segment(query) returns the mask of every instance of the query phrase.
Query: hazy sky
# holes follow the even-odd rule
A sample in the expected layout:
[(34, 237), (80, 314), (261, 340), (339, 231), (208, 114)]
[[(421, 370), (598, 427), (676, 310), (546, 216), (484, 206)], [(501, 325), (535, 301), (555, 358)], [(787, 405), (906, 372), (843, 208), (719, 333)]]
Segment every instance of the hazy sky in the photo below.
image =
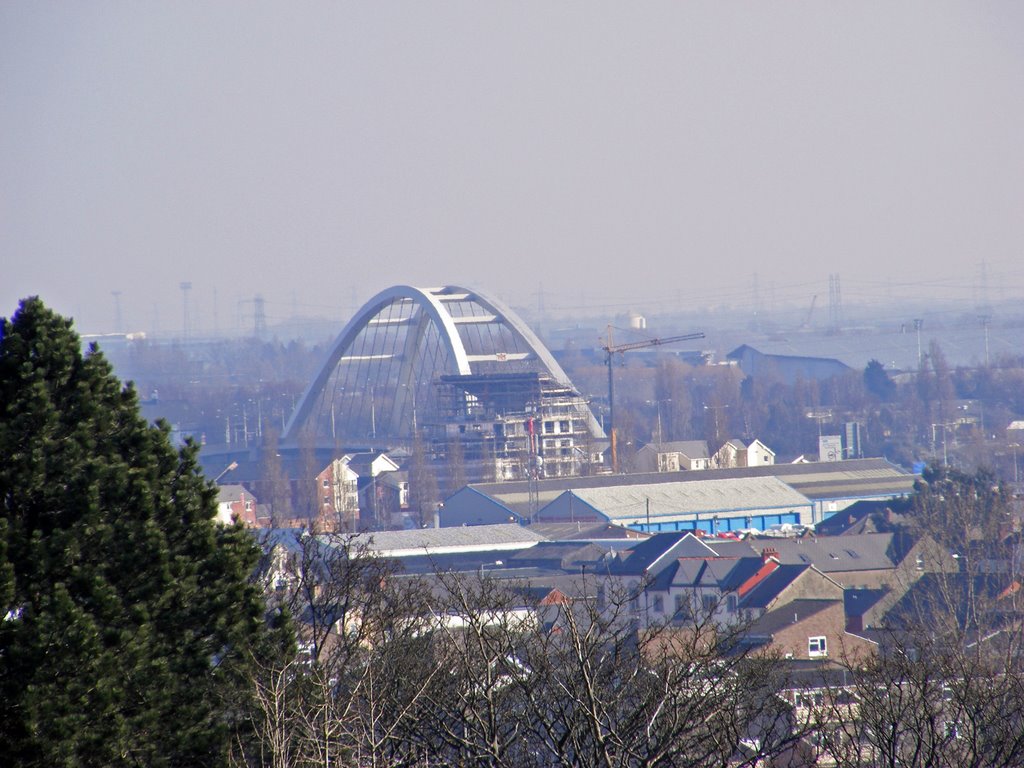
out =
[(183, 327), (181, 281), (190, 281), (194, 324), (232, 331), (255, 293), (264, 295), (271, 320), (295, 312), (347, 318), (357, 302), (394, 283), (479, 285), (518, 305), (535, 305), (541, 285), (549, 308), (642, 306), (646, 300), (717, 304), (749, 301), (754, 280), (783, 300), (827, 292), (829, 273), (841, 274), (844, 302), (883, 297), (908, 283), (970, 300), (984, 262), (993, 295), (1024, 295), (1024, 2), (580, 2), (53, 2), (0, 0), (0, 315), (11, 315), (19, 298), (33, 293), (77, 319), (82, 332), (113, 331), (117, 289), (125, 328), (171, 332)]

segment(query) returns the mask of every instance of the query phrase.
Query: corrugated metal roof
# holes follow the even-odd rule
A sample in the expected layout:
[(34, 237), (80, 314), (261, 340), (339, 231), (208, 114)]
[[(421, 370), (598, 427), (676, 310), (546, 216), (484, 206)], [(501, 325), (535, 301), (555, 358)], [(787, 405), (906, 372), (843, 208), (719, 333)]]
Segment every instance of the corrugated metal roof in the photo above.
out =
[(775, 477), (726, 479), (580, 489), (573, 491), (574, 495), (617, 522), (627, 524), (647, 522), (648, 513), (652, 522), (663, 522), (667, 519), (698, 514), (704, 515), (762, 509), (797, 508), (810, 506), (810, 500)]
[[(583, 477), (542, 479), (537, 484), (538, 509), (543, 507), (565, 491), (639, 485), (760, 477), (778, 477), (788, 484), (796, 486), (816, 482), (849, 483), (855, 484), (874, 477), (882, 484), (892, 482), (894, 495), (911, 486), (915, 476), (882, 458), (868, 458), (831, 463), (779, 464), (741, 468), (694, 470), (666, 473), (616, 474)], [(471, 484), (471, 488), (494, 499), (519, 514), (529, 518), (531, 513), (528, 481), (512, 482)]]
[(504, 546), (520, 544), (524, 547), (531, 546), (546, 539), (542, 535), (521, 526), (513, 524), (502, 524), (441, 528), (427, 528), (398, 531), (383, 531), (366, 534), (369, 548), (376, 551), (393, 552), (411, 550), (441, 551), (453, 547), (479, 547), (484, 550), (491, 546)]

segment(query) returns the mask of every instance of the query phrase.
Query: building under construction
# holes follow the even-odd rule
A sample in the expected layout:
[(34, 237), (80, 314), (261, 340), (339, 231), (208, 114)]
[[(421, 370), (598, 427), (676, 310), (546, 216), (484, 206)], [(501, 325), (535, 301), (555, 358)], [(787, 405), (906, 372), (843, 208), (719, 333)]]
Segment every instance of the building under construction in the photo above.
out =
[(282, 445), (297, 445), (300, 434), (314, 434), (317, 446), (358, 445), (386, 449), (422, 445), (435, 463), (448, 466), (447, 477), (472, 482), (567, 476), (590, 472), (600, 463), (604, 432), (588, 406), (546, 347), (515, 313), (492, 296), (454, 286), (427, 289), (395, 285), (372, 298), (342, 330), (297, 406), (282, 435)]
[(575, 476), (588, 473), (600, 465), (602, 455), (587, 422), (589, 410), (585, 401), (574, 388), (559, 382), (546, 373), (528, 372), (523, 373), (460, 375), (441, 375), (438, 386), (439, 421), (423, 428), (432, 456), (449, 463), (461, 462), (467, 482), (502, 481), (549, 477)]

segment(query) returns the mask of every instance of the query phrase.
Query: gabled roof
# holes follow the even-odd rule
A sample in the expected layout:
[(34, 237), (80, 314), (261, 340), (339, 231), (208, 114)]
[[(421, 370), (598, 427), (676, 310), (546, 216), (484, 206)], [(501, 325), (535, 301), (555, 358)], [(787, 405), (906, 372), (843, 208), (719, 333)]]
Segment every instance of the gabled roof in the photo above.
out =
[(747, 556), (731, 562), (732, 566), (724, 575), (721, 580), (721, 587), (723, 591), (737, 591), (742, 584), (759, 571), (764, 563), (763, 557), (753, 556)]
[[(753, 622), (748, 632), (755, 634), (773, 635), (783, 629), (811, 618), (830, 608), (840, 605), (840, 601), (829, 599), (814, 599), (798, 598), (767, 612)], [(838, 630), (842, 631), (844, 626), (839, 626)]]
[(399, 464), (392, 459), (388, 454), (381, 452), (364, 452), (346, 455), (343, 460), (347, 458), (347, 462), (350, 467), (361, 475), (367, 475), (371, 473), (373, 464), (382, 461), (386, 467), (390, 465), (391, 469), (383, 469), (384, 472), (400, 470)]
[(669, 453), (679, 453), (691, 458), (709, 458), (708, 446), (706, 441), (692, 440), (685, 441), (671, 441), (659, 443), (648, 443), (640, 449), (643, 451), (652, 451), (658, 454)]
[(773, 559), (767, 559), (762, 562), (760, 567), (743, 581), (739, 585), (736, 590), (737, 594), (741, 599), (747, 596), (756, 587), (781, 567), (778, 561)]
[(255, 502), (257, 501), (254, 495), (243, 486), (239, 484), (227, 484), (218, 486), (218, 492), (217, 503), (228, 503), (238, 501), (244, 496), (248, 500)]
[(741, 440), (737, 438), (732, 438), (724, 441), (715, 453), (719, 452), (727, 446), (731, 447), (737, 451), (741, 451), (747, 448), (746, 444)]
[(670, 532), (655, 535), (631, 549), (626, 557), (613, 563), (608, 571), (617, 575), (655, 575), (681, 557), (714, 557), (714, 552), (689, 532)]
[(723, 558), (699, 560), (683, 559), (677, 560), (677, 567), (673, 575), (672, 586), (693, 588), (704, 587), (714, 587), (723, 591), (734, 591), (736, 586), (755, 571), (762, 561), (754, 556), (745, 559), (749, 562), (740, 567), (741, 561)]
[(777, 455), (774, 450), (773, 450), (766, 444), (758, 438), (754, 438), (746, 446), (748, 450), (756, 444), (760, 445), (762, 448), (773, 456)]
[(520, 507), (513, 507), (505, 504), (502, 497), (486, 494), (473, 485), (467, 485), (458, 490), (446, 499), (440, 511), (442, 525), (449, 526), (448, 518), (453, 515), (453, 510), (461, 513), (461, 520), (457, 519), (455, 527), (460, 526), (464, 523), (476, 524), (476, 519), (468, 521), (466, 511), (470, 510), (479, 514), (482, 519), (500, 519), (513, 522), (524, 522), (529, 516), (529, 504), (526, 505), (525, 510)]
[(835, 536), (846, 536), (895, 531), (905, 521), (905, 511), (910, 507), (907, 499), (887, 499), (885, 500), (861, 500), (854, 503), (815, 525), (815, 532), (820, 535)]
[(968, 615), (980, 600), (998, 610), (1002, 604), (1015, 620), (1019, 620), (1019, 614), (1014, 605), (1015, 601), (1004, 599), (1013, 595), (1013, 579), (1007, 574), (971, 574), (959, 572), (946, 574), (926, 573), (913, 583), (910, 588), (886, 614), (885, 623), (890, 628), (905, 625), (911, 628), (930, 625), (939, 617), (946, 617), (952, 612), (961, 624), (968, 621)]
[(809, 569), (809, 565), (778, 565), (755, 583), (752, 588), (740, 597), (742, 607), (757, 608), (765, 608), (774, 600), (801, 575)]
[(889, 590), (877, 589), (844, 589), (844, 612), (847, 617), (862, 617), (887, 594)]

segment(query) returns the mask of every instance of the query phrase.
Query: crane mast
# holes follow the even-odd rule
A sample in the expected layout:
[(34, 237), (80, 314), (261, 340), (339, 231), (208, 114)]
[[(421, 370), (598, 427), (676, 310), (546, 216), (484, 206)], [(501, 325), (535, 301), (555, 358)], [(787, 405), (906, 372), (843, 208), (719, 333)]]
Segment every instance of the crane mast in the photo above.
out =
[(613, 472), (618, 472), (617, 451), (617, 442), (614, 417), (614, 390), (613, 359), (615, 354), (620, 354), (627, 351), (680, 342), (705, 338), (705, 334), (701, 332), (692, 333), (661, 338), (648, 339), (616, 345), (612, 343), (612, 329), (609, 325), (607, 343), (600, 348), (606, 353), (606, 362), (608, 373), (608, 388), (609, 418), (608, 433), (610, 441), (612, 465)]

